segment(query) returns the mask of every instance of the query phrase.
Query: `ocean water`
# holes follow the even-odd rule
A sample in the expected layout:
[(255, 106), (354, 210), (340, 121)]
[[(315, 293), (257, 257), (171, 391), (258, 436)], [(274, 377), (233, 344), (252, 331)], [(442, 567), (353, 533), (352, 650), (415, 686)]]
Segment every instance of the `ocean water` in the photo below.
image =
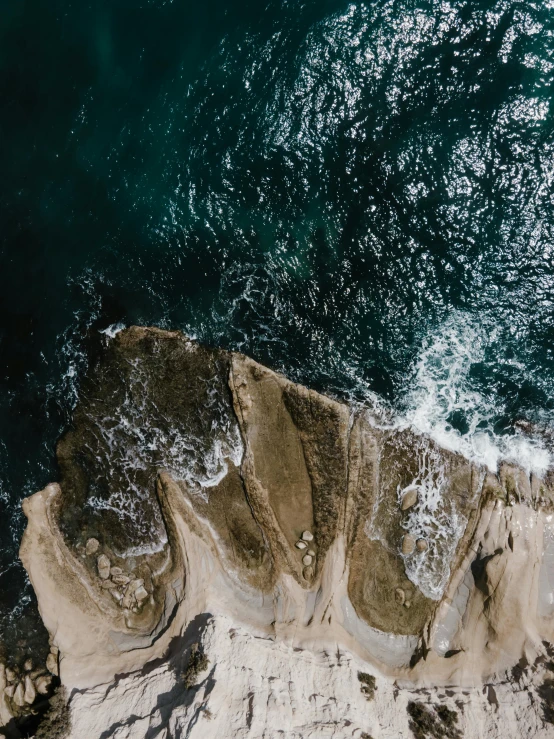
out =
[(4, 0), (0, 21), (0, 631), (9, 652), (24, 651), (29, 632), (40, 630), (32, 593), (16, 555), (24, 524), (19, 501), (56, 478), (54, 443), (70, 419), (83, 371), (109, 330), (136, 323), (178, 328), (208, 344), (238, 349), (314, 388), (386, 408), (389, 416), (494, 469), (504, 457), (539, 472), (550, 466), (554, 377), (554, 140), (552, 98), (554, 75), (554, 3), (550, 1), (414, 2), (258, 1), (81, 0)]

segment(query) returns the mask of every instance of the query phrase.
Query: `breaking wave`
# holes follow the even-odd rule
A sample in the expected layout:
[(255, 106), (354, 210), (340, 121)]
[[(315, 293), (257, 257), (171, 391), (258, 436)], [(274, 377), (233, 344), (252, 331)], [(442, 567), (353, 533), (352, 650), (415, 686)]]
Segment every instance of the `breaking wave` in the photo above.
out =
[[(487, 362), (493, 364), (488, 354), (493, 349), (495, 364), (502, 364), (503, 359), (494, 351), (498, 347), (500, 328), (488, 325), (488, 321), (457, 311), (425, 340), (418, 356), (408, 390), (400, 401), (405, 420), (417, 430), (430, 436), (442, 447), (462, 454), (467, 458), (496, 472), (502, 459), (520, 465), (530, 473), (544, 474), (552, 462), (550, 453), (541, 439), (523, 431), (513, 424), (513, 419), (506, 419), (507, 406), (493, 389), (487, 394), (479, 381), (479, 372)], [(504, 360), (505, 365), (523, 375), (522, 384), (528, 371), (524, 364), (512, 358)], [(499, 418), (504, 421), (501, 433), (497, 431)]]

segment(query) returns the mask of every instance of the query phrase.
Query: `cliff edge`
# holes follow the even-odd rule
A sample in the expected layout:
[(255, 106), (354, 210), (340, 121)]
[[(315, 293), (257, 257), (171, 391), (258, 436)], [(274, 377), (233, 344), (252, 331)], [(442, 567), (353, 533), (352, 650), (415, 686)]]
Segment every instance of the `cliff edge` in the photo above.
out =
[[(494, 474), (399, 424), (376, 422), (367, 406), (340, 402), (296, 384), (240, 354), (205, 348), (177, 332), (135, 327), (117, 333), (84, 380), (73, 424), (57, 446), (60, 480), (23, 502), (28, 524), (19, 552), (37, 595), (40, 612), (51, 639), (50, 672), (58, 676), (67, 701), (63, 727), (53, 725), (50, 736), (131, 739), (162, 737), (391, 737), (545, 737), (554, 735), (554, 488), (549, 474), (543, 480), (507, 463)], [(34, 680), (1, 671), (0, 718), (5, 722), (34, 701), (15, 694)]]

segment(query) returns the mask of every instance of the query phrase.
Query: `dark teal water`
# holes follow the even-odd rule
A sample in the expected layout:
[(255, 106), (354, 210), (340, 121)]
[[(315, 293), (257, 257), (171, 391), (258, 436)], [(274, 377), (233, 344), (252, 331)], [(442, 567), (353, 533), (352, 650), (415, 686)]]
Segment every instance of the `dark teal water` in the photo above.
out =
[[(19, 501), (55, 478), (54, 442), (71, 417), (80, 375), (108, 325), (140, 323), (179, 328), (207, 343), (239, 349), (301, 381), (328, 392), (386, 403), (400, 417), (492, 467), (503, 455), (539, 469), (550, 462), (541, 437), (552, 427), (554, 323), (554, 136), (552, 112), (554, 7), (548, 2), (298, 2), (143, 0), (49, 1), (4, 0), (0, 18), (0, 629), (11, 650), (37, 620), (32, 595), (16, 555), (24, 524)], [(522, 436), (520, 421), (530, 421), (544, 431)]]

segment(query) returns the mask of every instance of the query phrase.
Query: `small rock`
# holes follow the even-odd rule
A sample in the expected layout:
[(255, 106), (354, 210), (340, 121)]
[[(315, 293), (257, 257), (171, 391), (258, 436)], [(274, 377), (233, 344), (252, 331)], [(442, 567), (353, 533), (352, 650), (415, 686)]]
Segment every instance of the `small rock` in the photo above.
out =
[(303, 569), (303, 578), (307, 581), (311, 581), (313, 578), (314, 572), (313, 567), (309, 566)]
[(116, 589), (112, 589), (109, 591), (113, 598), (119, 603), (122, 601), (123, 597), (122, 593), (120, 592)]
[(85, 554), (90, 556), (90, 555), (94, 554), (98, 551), (99, 547), (99, 541), (95, 538), (89, 538), (86, 543), (85, 548)]
[(428, 542), (423, 538), (419, 538), (416, 542), (416, 547), (419, 552), (423, 552), (427, 550), (428, 548)]
[(134, 595), (136, 590), (144, 585), (143, 579), (136, 579), (131, 581), (128, 585), (126, 589), (123, 597), (122, 604), (123, 608), (129, 609), (133, 606), (134, 602)]
[(14, 670), (10, 668), (6, 668), (5, 673), (6, 679), (8, 683), (12, 683), (16, 681), (17, 676)]
[(306, 542), (305, 542), (301, 540), (297, 541), (295, 545), (299, 550), (303, 550), (307, 548), (307, 546)]
[(48, 656), (46, 662), (46, 666), (49, 672), (57, 677), (59, 672), (58, 667), (58, 663), (57, 656), (51, 652)]
[(415, 546), (415, 540), (411, 535), (407, 534), (403, 536), (402, 543), (402, 554), (407, 555), (411, 554), (414, 550)]
[(307, 554), (303, 557), (302, 561), (305, 566), (309, 566), (311, 565), (313, 561), (313, 557), (311, 555)]
[(54, 654), (55, 657), (57, 657), (59, 653), (59, 650), (57, 646), (53, 645), (51, 645), (50, 650), (51, 653)]
[(52, 677), (48, 675), (44, 675), (39, 677), (36, 681), (36, 689), (39, 694), (44, 695), (48, 694), (52, 679)]
[(401, 506), (401, 510), (403, 511), (407, 510), (412, 507), (417, 503), (418, 499), (418, 492), (416, 488), (408, 490), (404, 495), (402, 499)]
[(30, 672), (33, 668), (33, 663), (32, 659), (29, 659), (25, 661), (23, 668), (26, 672)]
[(301, 537), (304, 541), (308, 542), (312, 541), (314, 537), (312, 533), (309, 531), (307, 530), (303, 532)]
[(309, 549), (307, 552), (307, 554), (313, 557), (317, 556), (316, 555), (316, 553), (313, 549)]
[(408, 609), (411, 607), (411, 601), (407, 600), (404, 605), (405, 608)]
[(23, 682), (19, 682), (14, 692), (13, 701), (17, 706), (22, 707), (25, 705), (25, 691)]
[(4, 692), (9, 698), (13, 698), (16, 688), (17, 687), (13, 684), (9, 685), (4, 688)]
[(135, 589), (134, 596), (139, 604), (147, 598), (149, 594), (143, 586), (139, 586), (136, 590)]
[(123, 586), (127, 585), (130, 581), (130, 578), (124, 575), (121, 574), (119, 575), (112, 576), (112, 582), (119, 586)]
[(135, 579), (130, 582), (127, 587), (126, 592), (134, 593), (138, 588), (144, 585), (144, 580), (139, 578), (140, 579)]
[(31, 704), (35, 701), (36, 697), (36, 691), (35, 686), (30, 676), (26, 674), (25, 679), (25, 686), (24, 699), (27, 704)]
[(112, 566), (110, 570), (110, 574), (113, 578), (115, 576), (122, 575), (123, 573), (123, 569), (117, 566)]
[(112, 580), (105, 580), (101, 582), (101, 587), (105, 589), (112, 589), (117, 587), (116, 583), (111, 581)]
[(106, 555), (103, 554), (98, 557), (97, 562), (98, 573), (100, 578), (104, 580), (108, 579), (110, 574), (110, 561)]
[(395, 593), (395, 598), (396, 602), (400, 605), (403, 605), (405, 602), (405, 594), (404, 590), (400, 588), (396, 588)]

